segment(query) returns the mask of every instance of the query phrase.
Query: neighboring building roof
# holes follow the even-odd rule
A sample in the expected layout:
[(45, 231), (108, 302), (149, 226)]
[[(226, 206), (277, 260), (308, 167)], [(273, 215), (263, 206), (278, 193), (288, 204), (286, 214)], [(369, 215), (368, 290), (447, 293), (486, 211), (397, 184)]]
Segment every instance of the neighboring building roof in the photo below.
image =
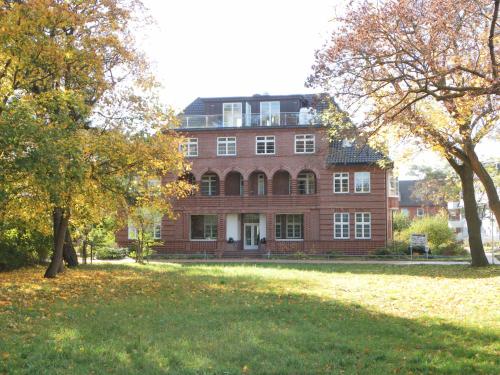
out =
[(385, 159), (383, 153), (375, 150), (367, 145), (357, 145), (354, 143), (346, 144), (342, 141), (333, 141), (330, 146), (329, 154), (327, 158), (327, 164), (333, 165), (338, 164), (372, 164), (384, 159)]
[(205, 102), (230, 102), (264, 100), (269, 101), (291, 99), (298, 99), (306, 101), (308, 105), (314, 107), (320, 112), (327, 108), (332, 99), (326, 94), (304, 94), (282, 95), (256, 94), (252, 96), (217, 97), (207, 97), (203, 98), (199, 97), (187, 106), (184, 111), (184, 115), (201, 115), (205, 114)]
[(424, 205), (429, 206), (435, 205), (431, 202), (423, 202), (422, 200), (414, 198), (412, 195), (414, 191), (416, 183), (420, 180), (400, 180), (399, 183), (400, 202), (400, 206), (420, 206)]

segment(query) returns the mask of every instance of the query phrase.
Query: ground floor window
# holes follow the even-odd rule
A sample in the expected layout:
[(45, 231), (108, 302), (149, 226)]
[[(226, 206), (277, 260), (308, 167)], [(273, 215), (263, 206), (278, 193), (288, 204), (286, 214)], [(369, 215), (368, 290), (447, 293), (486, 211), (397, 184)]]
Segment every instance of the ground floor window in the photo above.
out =
[(303, 214), (281, 214), (276, 216), (275, 233), (276, 239), (303, 239)]
[(190, 221), (191, 229), (191, 239), (196, 240), (213, 240), (217, 239), (217, 215), (191, 215), (191, 223)]
[[(161, 239), (161, 216), (156, 215), (152, 218), (147, 218), (148, 224), (147, 223), (144, 233), (150, 235), (154, 239)], [(128, 239), (133, 240), (137, 240), (139, 231), (132, 221), (128, 221)]]
[(370, 239), (371, 237), (371, 214), (369, 213), (357, 213), (355, 214), (356, 220), (355, 226), (356, 234), (356, 238), (359, 239)]
[(334, 213), (334, 238), (337, 239), (349, 239), (349, 213)]

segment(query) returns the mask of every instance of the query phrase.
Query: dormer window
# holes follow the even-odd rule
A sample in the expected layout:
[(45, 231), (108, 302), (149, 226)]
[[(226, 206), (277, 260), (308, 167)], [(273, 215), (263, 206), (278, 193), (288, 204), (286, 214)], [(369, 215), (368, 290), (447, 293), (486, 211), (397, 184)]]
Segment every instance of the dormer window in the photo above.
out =
[(242, 103), (223, 103), (223, 127), (242, 127)]
[(273, 101), (271, 102), (260, 102), (260, 118), (261, 126), (280, 126), (280, 101)]

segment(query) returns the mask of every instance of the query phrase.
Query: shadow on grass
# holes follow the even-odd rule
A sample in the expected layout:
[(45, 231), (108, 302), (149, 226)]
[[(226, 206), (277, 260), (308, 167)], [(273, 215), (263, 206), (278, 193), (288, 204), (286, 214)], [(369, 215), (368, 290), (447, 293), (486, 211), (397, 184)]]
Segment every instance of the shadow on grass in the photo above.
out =
[[(359, 305), (328, 301), (297, 293), (281, 295), (271, 292), (273, 281), (263, 278), (252, 284), (255, 278), (241, 277), (222, 278), (216, 275), (193, 273), (193, 266), (160, 267), (132, 267), (125, 265), (86, 266), (83, 271), (123, 269), (142, 274), (144, 283), (161, 281), (160, 289), (149, 295), (136, 295), (110, 300), (82, 300), (72, 304), (56, 303), (51, 310), (61, 318), (40, 321), (34, 338), (9, 334), (9, 349), (11, 357), (0, 370), (15, 373), (86, 374), (90, 373), (149, 374), (171, 373), (176, 374), (248, 374), (357, 373), (384, 374), (396, 372), (405, 373), (496, 373), (500, 365), (498, 354), (500, 338), (498, 334), (433, 322), (421, 322), (368, 311)], [(135, 288), (123, 281), (116, 280), (112, 287)]]

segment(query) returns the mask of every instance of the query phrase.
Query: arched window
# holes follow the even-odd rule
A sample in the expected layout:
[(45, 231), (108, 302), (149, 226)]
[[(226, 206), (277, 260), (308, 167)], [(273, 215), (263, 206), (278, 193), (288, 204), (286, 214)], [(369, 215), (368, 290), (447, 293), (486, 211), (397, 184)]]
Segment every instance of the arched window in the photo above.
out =
[(314, 173), (310, 171), (304, 171), (300, 172), (297, 178), (297, 188), (298, 194), (307, 195), (316, 193), (316, 177)]
[(291, 178), (290, 173), (284, 170), (280, 170), (275, 173), (273, 177), (273, 195), (290, 195), (291, 193)]
[(225, 178), (225, 195), (230, 196), (242, 196), (243, 194), (243, 176), (238, 172), (234, 171), (228, 173)]
[(249, 195), (257, 195), (262, 196), (267, 194), (267, 177), (265, 173), (261, 171), (255, 171), (250, 174), (249, 179)]
[(210, 172), (203, 175), (201, 181), (201, 195), (206, 196), (215, 196), (219, 195), (219, 179), (217, 175), (217, 174)]

